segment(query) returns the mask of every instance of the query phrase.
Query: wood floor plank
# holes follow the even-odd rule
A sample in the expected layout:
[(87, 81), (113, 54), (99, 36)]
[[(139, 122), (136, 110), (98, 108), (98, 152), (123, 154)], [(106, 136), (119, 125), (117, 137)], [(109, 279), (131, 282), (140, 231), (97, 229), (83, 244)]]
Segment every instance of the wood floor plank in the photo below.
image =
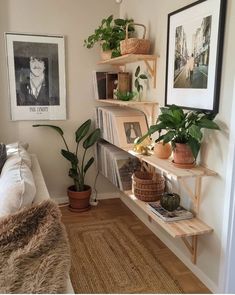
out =
[(211, 293), (209, 289), (176, 257), (174, 253), (169, 250), (166, 245), (159, 240), (131, 211), (118, 199), (112, 199), (99, 201), (98, 206), (92, 207), (89, 211), (81, 213), (75, 213), (68, 210), (68, 207), (61, 207), (62, 216), (62, 220), (67, 226), (77, 222), (92, 222), (104, 220), (117, 217), (127, 224), (130, 231), (135, 235), (136, 239), (148, 249), (149, 249), (154, 256), (158, 258), (158, 259), (165, 268), (178, 283), (185, 293)]

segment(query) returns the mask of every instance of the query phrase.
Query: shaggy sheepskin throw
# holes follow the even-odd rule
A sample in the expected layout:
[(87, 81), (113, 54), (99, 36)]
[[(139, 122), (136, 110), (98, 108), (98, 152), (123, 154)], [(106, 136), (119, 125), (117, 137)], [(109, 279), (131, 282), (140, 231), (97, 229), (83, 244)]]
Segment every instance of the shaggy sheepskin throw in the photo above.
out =
[(57, 205), (53, 201), (45, 201), (38, 205), (34, 205), (15, 214), (0, 219), (0, 293), (65, 293), (66, 289), (66, 284), (70, 267), (70, 257), (68, 241), (64, 226), (61, 222), (61, 214)]

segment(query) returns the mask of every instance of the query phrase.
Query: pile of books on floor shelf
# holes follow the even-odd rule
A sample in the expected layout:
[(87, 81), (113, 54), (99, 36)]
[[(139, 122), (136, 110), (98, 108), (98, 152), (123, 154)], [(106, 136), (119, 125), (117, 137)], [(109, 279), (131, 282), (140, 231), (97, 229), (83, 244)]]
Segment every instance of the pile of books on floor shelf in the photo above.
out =
[(111, 182), (118, 188), (123, 191), (131, 190), (132, 184), (132, 175), (135, 171), (140, 169), (141, 165), (139, 160), (135, 157), (109, 143), (104, 141), (100, 141), (97, 145), (97, 149), (96, 154), (99, 172), (103, 174)]
[(106, 106), (104, 107), (97, 107), (96, 112), (96, 121), (97, 125), (101, 130), (102, 138), (111, 143), (123, 149), (129, 149), (133, 148), (135, 139), (138, 137), (140, 137), (148, 131), (147, 122), (144, 113), (138, 110), (116, 106)]
[(181, 220), (190, 219), (194, 217), (192, 212), (191, 212), (187, 210), (181, 206), (179, 206), (176, 210), (172, 211), (168, 211), (161, 206), (160, 201), (155, 201), (157, 202), (153, 202), (147, 203), (147, 208), (163, 220), (167, 222), (172, 222)]

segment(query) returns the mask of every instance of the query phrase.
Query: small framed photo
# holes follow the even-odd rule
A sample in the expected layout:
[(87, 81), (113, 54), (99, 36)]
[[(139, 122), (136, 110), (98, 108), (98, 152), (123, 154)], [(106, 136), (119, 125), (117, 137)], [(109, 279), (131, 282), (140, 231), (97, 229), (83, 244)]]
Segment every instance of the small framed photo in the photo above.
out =
[(66, 97), (65, 74), (64, 36), (53, 36), (9, 33), (5, 33), (8, 69), (10, 102), (11, 102), (11, 116), (12, 120), (66, 120)]
[(220, 84), (222, 61), (223, 43), (226, 7), (226, 0), (200, 0), (169, 14), (168, 19), (167, 57), (166, 66), (165, 106), (175, 104), (187, 109), (192, 109), (210, 111), (218, 113), (219, 106)]
[(117, 134), (119, 141), (119, 146), (123, 148), (132, 148), (134, 144), (135, 139), (142, 136), (146, 133), (148, 129), (146, 120), (145, 116), (131, 116), (129, 117), (115, 117), (117, 130)]

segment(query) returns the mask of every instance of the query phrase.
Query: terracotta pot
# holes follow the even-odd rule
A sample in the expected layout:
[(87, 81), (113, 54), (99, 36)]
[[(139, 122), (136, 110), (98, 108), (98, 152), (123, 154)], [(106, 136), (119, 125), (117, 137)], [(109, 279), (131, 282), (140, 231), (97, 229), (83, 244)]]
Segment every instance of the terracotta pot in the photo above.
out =
[(103, 51), (102, 46), (101, 49), (101, 59), (103, 60), (107, 60), (111, 59), (112, 54), (112, 50)]
[(67, 189), (67, 193), (69, 198), (69, 208), (71, 211), (80, 212), (87, 211), (90, 207), (90, 202), (89, 204), (91, 193), (91, 187), (87, 185), (85, 185), (85, 190), (80, 192), (75, 191), (75, 185), (71, 186)]
[(170, 156), (172, 152), (172, 149), (170, 144), (169, 143), (163, 144), (163, 142), (157, 142), (154, 147), (154, 153), (157, 158), (164, 159), (168, 159)]
[(193, 164), (195, 161), (195, 159), (192, 152), (190, 147), (187, 144), (175, 143), (176, 146), (175, 147), (173, 150), (173, 153), (174, 163), (179, 164)]

